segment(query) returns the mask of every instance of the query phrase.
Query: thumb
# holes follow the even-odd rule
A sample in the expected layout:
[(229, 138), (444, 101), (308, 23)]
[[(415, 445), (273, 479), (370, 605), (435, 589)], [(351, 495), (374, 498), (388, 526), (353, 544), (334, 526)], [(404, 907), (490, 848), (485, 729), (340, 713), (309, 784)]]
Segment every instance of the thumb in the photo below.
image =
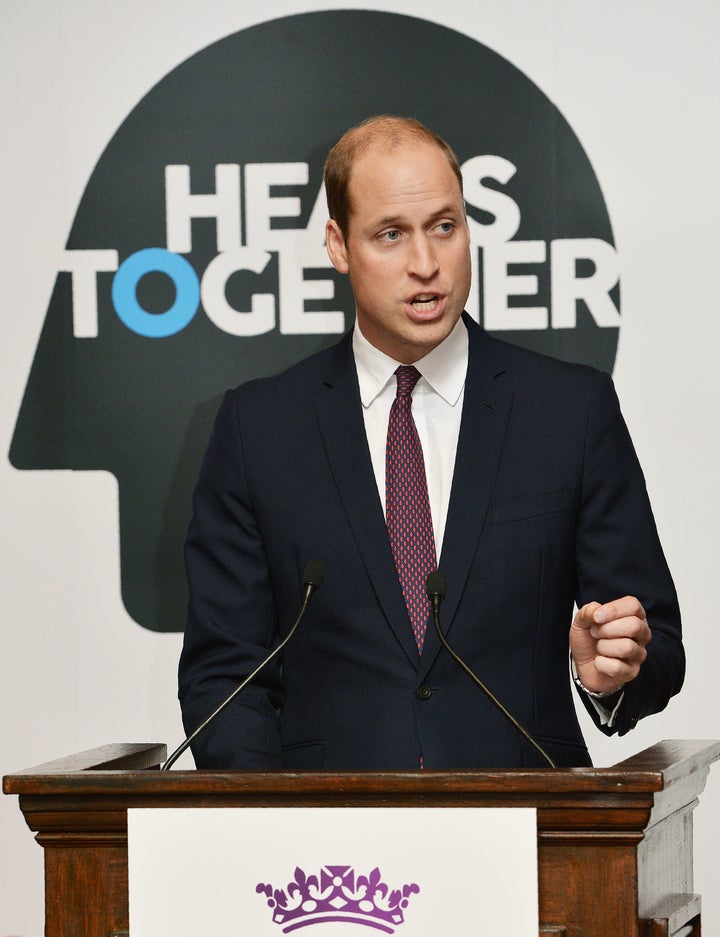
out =
[(597, 642), (591, 630), (596, 624), (593, 618), (595, 612), (601, 605), (597, 602), (591, 602), (579, 609), (574, 617), (569, 634), (569, 643), (571, 652), (577, 667), (589, 661), (593, 660), (596, 654), (596, 648)]
[(597, 602), (590, 602), (579, 609), (576, 614), (573, 622), (573, 626), (582, 630), (588, 630), (596, 624), (594, 617), (595, 612), (602, 606)]

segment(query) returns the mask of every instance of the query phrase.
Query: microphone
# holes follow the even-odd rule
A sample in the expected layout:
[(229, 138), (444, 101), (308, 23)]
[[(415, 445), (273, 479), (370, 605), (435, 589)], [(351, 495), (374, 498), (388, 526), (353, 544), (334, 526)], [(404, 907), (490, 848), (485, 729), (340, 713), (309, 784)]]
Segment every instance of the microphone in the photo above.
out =
[(320, 588), (324, 577), (324, 570), (323, 563), (318, 560), (312, 560), (306, 565), (303, 576), (303, 583), (304, 589), (300, 609), (295, 621), (286, 636), (261, 662), (216, 708), (181, 744), (170, 756), (160, 770), (166, 772), (185, 751), (195, 739), (235, 698), (285, 647), (291, 639), (305, 616), (311, 596)]
[(440, 606), (446, 594), (446, 580), (441, 570), (435, 570), (428, 575), (426, 581), (426, 592), (432, 605), (434, 626), (442, 645), (463, 670), (490, 701), (543, 758), (552, 769), (557, 767), (551, 758), (544, 750), (530, 735), (452, 648), (447, 641), (440, 624)]

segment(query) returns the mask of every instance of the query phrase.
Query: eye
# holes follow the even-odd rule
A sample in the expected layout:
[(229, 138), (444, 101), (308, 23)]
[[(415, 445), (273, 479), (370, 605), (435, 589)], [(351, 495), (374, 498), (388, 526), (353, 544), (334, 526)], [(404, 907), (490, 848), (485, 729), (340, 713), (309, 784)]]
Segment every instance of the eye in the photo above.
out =
[(379, 236), (382, 241), (393, 243), (399, 240), (400, 236), (400, 232), (396, 229), (390, 229), (385, 231)]
[(444, 235), (450, 234), (454, 231), (455, 227), (454, 222), (448, 221), (444, 221), (437, 225), (437, 230), (439, 234)]

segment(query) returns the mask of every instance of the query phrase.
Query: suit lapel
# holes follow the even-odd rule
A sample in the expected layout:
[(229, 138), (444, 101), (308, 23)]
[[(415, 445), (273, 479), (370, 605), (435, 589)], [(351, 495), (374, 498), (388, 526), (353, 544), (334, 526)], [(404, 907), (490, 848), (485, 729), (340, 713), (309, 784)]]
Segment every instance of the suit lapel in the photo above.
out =
[(364, 565), (382, 609), (403, 649), (415, 667), (419, 667), (419, 658), (405, 604), (395, 568), (366, 438), (355, 365), (352, 353), (351, 335), (346, 335), (336, 348), (326, 375), (325, 386), (315, 399), (315, 410), (332, 474)]
[[(446, 526), (439, 566), (447, 580), (447, 595), (442, 605), (441, 620), (445, 633), (450, 631), (470, 570), (480, 536), (484, 527), (503, 448), (512, 402), (512, 392), (502, 379), (506, 369), (504, 365), (491, 351), (492, 340), (473, 322), (466, 317), (469, 335), (469, 356), (460, 432)], [(422, 657), (422, 672), (427, 672), (441, 647), (434, 628), (429, 627)]]

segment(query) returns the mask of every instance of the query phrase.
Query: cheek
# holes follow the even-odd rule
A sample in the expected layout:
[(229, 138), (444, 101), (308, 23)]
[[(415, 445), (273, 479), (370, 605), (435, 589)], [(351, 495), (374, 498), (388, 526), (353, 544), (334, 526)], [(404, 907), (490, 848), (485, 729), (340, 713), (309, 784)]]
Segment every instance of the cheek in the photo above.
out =
[(470, 248), (465, 244), (460, 245), (456, 245), (456, 249), (454, 253), (454, 260), (457, 271), (466, 270), (469, 276), (471, 268)]
[(464, 289), (469, 290), (472, 272), (471, 264), (469, 254), (463, 253), (456, 260), (454, 266), (454, 281)]
[(388, 286), (397, 281), (398, 273), (396, 266), (386, 261), (382, 263), (375, 261), (360, 263), (356, 266), (354, 273), (354, 281), (360, 291), (366, 295), (384, 294)]

